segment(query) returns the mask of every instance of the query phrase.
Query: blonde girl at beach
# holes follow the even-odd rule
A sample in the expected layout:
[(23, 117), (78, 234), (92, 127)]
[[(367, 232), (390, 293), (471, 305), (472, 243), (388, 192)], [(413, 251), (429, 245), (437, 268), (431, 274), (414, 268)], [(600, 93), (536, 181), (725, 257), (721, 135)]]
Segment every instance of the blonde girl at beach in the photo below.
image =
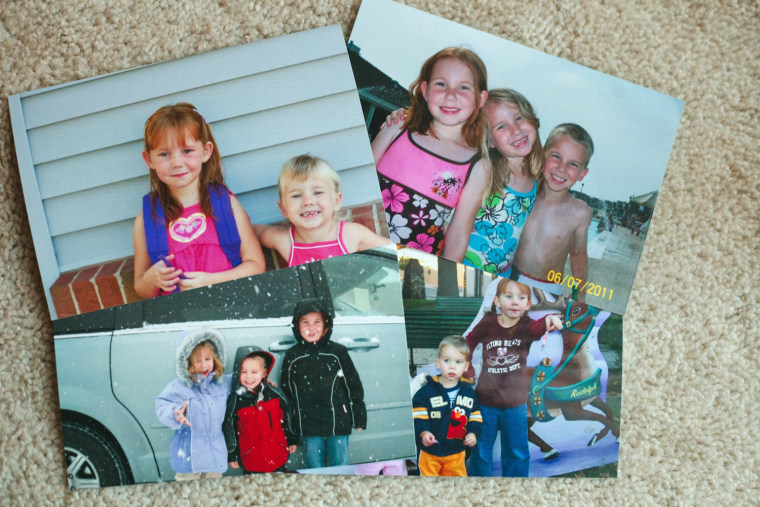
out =
[(540, 123), (531, 104), (523, 95), (512, 89), (490, 89), (485, 108), (486, 126), (482, 149), (484, 160), (490, 169), (485, 183), (473, 180), (464, 188), (446, 236), (446, 245), (442, 255), (448, 259), (504, 276), (508, 276), (523, 227), (536, 199), (538, 183), (544, 164), (544, 154), (538, 131)]

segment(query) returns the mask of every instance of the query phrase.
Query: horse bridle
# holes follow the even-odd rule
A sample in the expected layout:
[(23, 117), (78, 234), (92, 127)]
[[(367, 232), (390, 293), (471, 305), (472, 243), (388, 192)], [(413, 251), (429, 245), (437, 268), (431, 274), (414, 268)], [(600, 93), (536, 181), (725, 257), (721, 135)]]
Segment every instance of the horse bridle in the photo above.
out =
[[(565, 361), (550, 375), (542, 382), (540, 382), (532, 387), (532, 394), (537, 395), (560, 373), (574, 356), (589, 336), (595, 324), (595, 318), (599, 312), (597, 309), (587, 305), (587, 310), (580, 316), (574, 320), (570, 321), (570, 310), (572, 306), (572, 300), (569, 300), (565, 313), (564, 329), (577, 333), (583, 332), (583, 335)], [(575, 326), (584, 320), (588, 315), (592, 315), (592, 319), (588, 328), (584, 331), (576, 328)]]

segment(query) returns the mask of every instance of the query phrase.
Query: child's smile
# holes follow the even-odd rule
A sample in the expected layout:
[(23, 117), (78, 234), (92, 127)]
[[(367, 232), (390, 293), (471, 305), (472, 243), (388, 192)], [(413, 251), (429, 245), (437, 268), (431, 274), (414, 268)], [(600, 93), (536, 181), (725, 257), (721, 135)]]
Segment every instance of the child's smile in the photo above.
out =
[(318, 178), (311, 177), (301, 181), (289, 181), (284, 186), (281, 199), (278, 204), (284, 216), (297, 228), (314, 229), (324, 225), (331, 225), (334, 221), (335, 215), (340, 209), (342, 198), (341, 194), (335, 191), (331, 183)]
[(206, 376), (214, 370), (214, 361), (212, 352), (210, 351), (208, 347), (202, 347), (195, 355), (190, 358), (194, 373)]
[(324, 318), (320, 312), (313, 311), (306, 314), (301, 317), (298, 322), (299, 326), (299, 331), (304, 340), (310, 343), (315, 343), (321, 339), (324, 334)]
[(545, 181), (550, 190), (557, 191), (568, 189), (578, 181), (582, 181), (588, 171), (585, 166), (587, 157), (585, 148), (567, 135), (559, 135), (546, 150), (544, 173)]
[(155, 171), (159, 179), (171, 189), (180, 189), (197, 182), (204, 163), (210, 158), (213, 148), (211, 141), (205, 144), (188, 136), (181, 140), (178, 134), (167, 135), (158, 146), (148, 152), (143, 151), (143, 158), (150, 169)]
[(248, 357), (243, 360), (241, 365), (240, 378), (241, 385), (250, 391), (256, 388), (266, 376), (266, 371), (265, 362), (263, 358), (259, 356), (254, 356), (252, 357)]
[(427, 102), (429, 111), (435, 121), (444, 126), (455, 126), (460, 125), (467, 121), (480, 104), (475, 92), (475, 82), (471, 70), (466, 64), (455, 58), (447, 57), (439, 60), (433, 67), (429, 81), (421, 83), (421, 88), (423, 96)]
[(485, 111), (490, 129), (491, 139), (502, 156), (509, 158), (517, 158), (521, 159), (529, 155), (537, 136), (536, 128), (521, 116), (519, 109), (515, 104), (507, 103), (492, 103), (487, 106)]

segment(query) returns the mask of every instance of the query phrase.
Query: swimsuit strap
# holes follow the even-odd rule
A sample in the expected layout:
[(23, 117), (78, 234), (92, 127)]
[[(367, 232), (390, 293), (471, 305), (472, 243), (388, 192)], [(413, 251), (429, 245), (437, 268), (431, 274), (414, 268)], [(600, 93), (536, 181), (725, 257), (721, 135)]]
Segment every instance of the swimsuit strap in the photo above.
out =
[(291, 223), (289, 229), (289, 235), (291, 243), (290, 244), (290, 250), (289, 255), (287, 261), (289, 267), (292, 266), (292, 260), (294, 255), (295, 247), (294, 231), (294, 227)]
[(349, 252), (348, 248), (347, 248), (343, 239), (343, 232), (345, 221), (340, 221), (339, 224), (339, 228), (338, 232), (337, 237), (338, 244), (344, 254), (348, 254)]

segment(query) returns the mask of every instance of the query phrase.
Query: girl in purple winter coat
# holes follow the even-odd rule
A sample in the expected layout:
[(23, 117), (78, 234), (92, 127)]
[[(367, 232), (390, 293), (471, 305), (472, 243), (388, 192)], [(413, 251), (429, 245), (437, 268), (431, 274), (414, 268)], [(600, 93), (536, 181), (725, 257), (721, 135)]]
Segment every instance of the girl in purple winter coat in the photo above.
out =
[(156, 399), (156, 415), (160, 422), (175, 430), (170, 446), (171, 464), (177, 481), (204, 478), (219, 478), (227, 469), (227, 449), (222, 430), (227, 398), (230, 391), (231, 375), (224, 375), (225, 347), (224, 339), (219, 331), (209, 328), (200, 328), (183, 334), (178, 341), (175, 367), (178, 378), (169, 383)]

